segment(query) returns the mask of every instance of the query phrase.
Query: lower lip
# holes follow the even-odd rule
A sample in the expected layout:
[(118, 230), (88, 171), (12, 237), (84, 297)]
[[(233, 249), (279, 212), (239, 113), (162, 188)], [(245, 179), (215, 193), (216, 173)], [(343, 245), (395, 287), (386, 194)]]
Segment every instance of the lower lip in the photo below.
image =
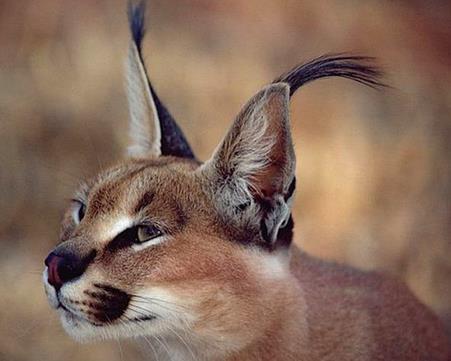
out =
[(67, 323), (73, 328), (79, 327), (82, 323), (82, 325), (90, 324), (91, 323), (87, 321), (68, 310), (63, 306), (64, 307), (59, 307), (58, 310), (61, 310), (61, 316), (65, 321)]
[(69, 313), (71, 313), (60, 301), (57, 306), (57, 309), (61, 309)]
[(68, 309), (60, 302), (57, 307), (57, 310), (60, 310), (64, 312), (64, 316), (72, 321), (82, 321), (82, 318), (76, 315)]

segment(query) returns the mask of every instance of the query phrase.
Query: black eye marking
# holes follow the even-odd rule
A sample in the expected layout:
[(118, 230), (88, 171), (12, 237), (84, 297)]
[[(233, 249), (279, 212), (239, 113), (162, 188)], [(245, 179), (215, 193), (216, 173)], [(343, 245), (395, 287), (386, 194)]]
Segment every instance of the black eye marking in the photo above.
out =
[(115, 237), (113, 239), (107, 246), (106, 248), (110, 251), (114, 251), (131, 246), (133, 244), (133, 240), (136, 239), (137, 234), (137, 230), (136, 227), (132, 227), (126, 229), (120, 233)]
[(145, 225), (139, 225), (132, 227), (126, 229), (120, 233), (108, 244), (106, 248), (110, 251), (115, 251), (119, 249), (130, 247), (134, 244), (142, 244), (153, 239), (162, 235), (163, 233), (159, 228), (150, 224)]

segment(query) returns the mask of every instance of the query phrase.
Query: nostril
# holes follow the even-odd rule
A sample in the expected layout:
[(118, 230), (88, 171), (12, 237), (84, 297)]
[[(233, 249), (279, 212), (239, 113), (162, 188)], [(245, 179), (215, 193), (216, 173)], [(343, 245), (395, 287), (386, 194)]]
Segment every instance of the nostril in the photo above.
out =
[(96, 251), (92, 250), (87, 256), (81, 258), (72, 253), (61, 253), (61, 255), (51, 252), (45, 260), (45, 264), (48, 268), (48, 282), (57, 290), (61, 288), (64, 283), (80, 277), (84, 272), (88, 266), (94, 259), (96, 256)]
[(52, 251), (48, 256), (45, 261), (45, 264), (48, 268), (48, 280), (49, 284), (50, 284), (57, 289), (61, 288), (63, 282), (61, 278), (59, 273), (59, 269), (60, 265), (64, 259), (65, 258), (55, 255)]

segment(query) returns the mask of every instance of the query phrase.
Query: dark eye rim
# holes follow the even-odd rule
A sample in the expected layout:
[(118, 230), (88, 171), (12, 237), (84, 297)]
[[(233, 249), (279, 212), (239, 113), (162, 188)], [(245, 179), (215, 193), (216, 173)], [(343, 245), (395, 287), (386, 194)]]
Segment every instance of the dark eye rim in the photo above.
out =
[[(107, 244), (106, 249), (111, 252), (116, 251), (120, 249), (128, 248), (134, 245), (140, 245), (144, 244), (148, 241), (164, 235), (168, 233), (165, 230), (158, 226), (154, 224), (145, 222), (137, 224), (126, 229), (117, 235)], [(159, 232), (153, 238), (149, 238), (145, 241), (139, 243), (138, 236), (138, 227), (147, 227), (155, 227)]]

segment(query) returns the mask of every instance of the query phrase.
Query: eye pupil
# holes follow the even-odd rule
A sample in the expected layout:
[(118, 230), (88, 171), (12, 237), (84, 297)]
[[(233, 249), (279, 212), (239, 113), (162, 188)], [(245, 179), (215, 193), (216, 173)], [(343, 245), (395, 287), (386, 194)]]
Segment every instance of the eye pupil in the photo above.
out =
[(86, 206), (84, 204), (80, 204), (80, 207), (78, 211), (78, 216), (80, 222), (84, 217), (85, 215)]
[(142, 243), (148, 241), (157, 237), (161, 235), (162, 233), (158, 228), (152, 225), (147, 225), (143, 226), (138, 226), (137, 228), (136, 239), (136, 243)]

